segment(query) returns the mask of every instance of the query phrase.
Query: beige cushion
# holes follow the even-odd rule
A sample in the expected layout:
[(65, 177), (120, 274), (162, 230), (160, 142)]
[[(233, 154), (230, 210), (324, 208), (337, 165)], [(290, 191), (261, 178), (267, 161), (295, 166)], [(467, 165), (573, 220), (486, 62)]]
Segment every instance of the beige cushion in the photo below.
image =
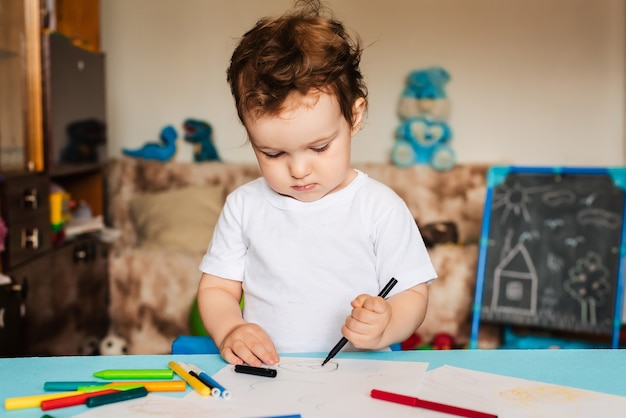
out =
[(183, 250), (195, 253), (204, 253), (207, 249), (213, 233), (214, 228), (225, 201), (225, 194), (223, 186), (189, 186), (184, 188), (140, 195), (130, 201), (130, 210), (136, 229), (140, 247), (152, 249), (158, 248), (176, 250)]

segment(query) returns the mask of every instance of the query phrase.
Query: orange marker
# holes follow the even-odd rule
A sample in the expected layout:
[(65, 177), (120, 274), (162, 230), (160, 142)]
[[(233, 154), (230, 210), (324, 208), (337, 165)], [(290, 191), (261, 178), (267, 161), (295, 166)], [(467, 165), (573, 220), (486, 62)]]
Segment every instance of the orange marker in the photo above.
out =
[(169, 381), (148, 381), (126, 382), (114, 382), (108, 383), (103, 386), (112, 386), (120, 388), (127, 386), (143, 386), (150, 392), (180, 392), (185, 391), (187, 385), (185, 381), (181, 380), (173, 380)]

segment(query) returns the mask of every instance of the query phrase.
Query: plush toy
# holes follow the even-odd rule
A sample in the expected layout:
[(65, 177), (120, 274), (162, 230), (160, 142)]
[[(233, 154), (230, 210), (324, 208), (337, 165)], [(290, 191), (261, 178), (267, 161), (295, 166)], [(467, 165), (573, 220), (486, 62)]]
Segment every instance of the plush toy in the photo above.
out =
[(448, 243), (455, 244), (459, 244), (459, 235), (457, 226), (454, 222), (446, 221), (431, 223), (420, 226), (416, 219), (426, 248), (431, 248), (439, 244), (444, 244)]
[(392, 160), (397, 166), (405, 167), (415, 164), (429, 164), (438, 170), (446, 170), (452, 167), (455, 163), (455, 156), (453, 150), (448, 144), (451, 138), (451, 130), (446, 122), (432, 119), (428, 117), (417, 116), (403, 121), (396, 131), (396, 141), (392, 149)]
[(184, 140), (194, 145), (194, 162), (211, 161), (221, 161), (213, 142), (211, 125), (204, 121), (193, 119), (187, 119), (184, 121), (183, 128), (185, 133)]
[(89, 336), (83, 341), (81, 343), (78, 348), (78, 355), (92, 356), (100, 354), (99, 349), (99, 340), (93, 336)]
[(401, 119), (400, 125), (396, 131), (396, 141), (392, 149), (391, 158), (394, 164), (405, 167), (415, 164), (429, 165), (438, 170), (447, 170), (453, 167), (456, 161), (455, 154), (448, 143), (452, 135), (451, 130), (447, 122), (450, 105), (445, 90), (445, 86), (450, 79), (449, 73), (439, 66), (412, 71), (407, 78), (407, 83), (398, 105), (398, 113)]
[(149, 160), (157, 160), (165, 162), (170, 160), (176, 152), (176, 140), (178, 135), (174, 127), (170, 125), (168, 125), (161, 130), (160, 137), (160, 143), (149, 142), (137, 149), (122, 149), (123, 154), (127, 156)]
[(99, 343), (100, 355), (119, 355), (128, 354), (127, 343), (124, 339), (114, 334), (110, 333)]
[(448, 120), (450, 104), (445, 91), (445, 86), (450, 79), (448, 72), (444, 69), (440, 67), (431, 67), (429, 68), (412, 71), (407, 78), (407, 84), (402, 94), (398, 107), (398, 113), (401, 118), (405, 119), (417, 116), (429, 116), (436, 120)]
[(101, 121), (94, 119), (87, 119), (74, 122), (69, 124), (66, 129), (69, 140), (68, 145), (62, 150), (61, 161), (65, 163), (93, 163), (99, 161), (98, 148), (106, 143), (106, 125)]

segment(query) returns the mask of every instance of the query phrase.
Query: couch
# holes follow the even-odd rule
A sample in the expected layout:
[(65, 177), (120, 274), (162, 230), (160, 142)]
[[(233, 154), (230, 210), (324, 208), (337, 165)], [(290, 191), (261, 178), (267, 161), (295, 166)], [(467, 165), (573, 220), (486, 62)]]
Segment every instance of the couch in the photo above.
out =
[[(111, 301), (110, 305), (111, 335), (125, 339), (129, 354), (160, 354), (169, 352), (173, 340), (178, 336), (190, 334), (190, 310), (194, 302), (200, 273), (198, 265), (207, 247), (226, 195), (240, 185), (259, 176), (258, 166), (253, 163), (204, 162), (161, 162), (127, 158), (109, 160), (107, 171), (107, 222), (120, 233), (111, 250), (109, 257)], [(430, 298), (425, 321), (418, 330), (415, 341), (425, 345), (441, 334), (452, 336), (455, 346), (463, 346), (468, 343), (481, 222), (486, 190), (485, 183), (487, 165), (458, 165), (449, 171), (439, 172), (425, 166), (402, 168), (382, 163), (362, 163), (354, 166), (394, 189), (406, 202), (422, 232), (439, 277), (430, 287)], [(480, 348), (492, 348), (498, 346), (498, 330), (481, 325), (478, 343)]]

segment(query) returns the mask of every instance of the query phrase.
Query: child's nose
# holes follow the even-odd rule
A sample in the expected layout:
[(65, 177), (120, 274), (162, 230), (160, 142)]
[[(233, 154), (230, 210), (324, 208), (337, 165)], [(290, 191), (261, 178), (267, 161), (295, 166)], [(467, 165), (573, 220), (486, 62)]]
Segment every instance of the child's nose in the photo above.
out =
[(292, 157), (289, 165), (290, 175), (295, 179), (301, 179), (305, 177), (310, 174), (310, 165), (306, 157)]

